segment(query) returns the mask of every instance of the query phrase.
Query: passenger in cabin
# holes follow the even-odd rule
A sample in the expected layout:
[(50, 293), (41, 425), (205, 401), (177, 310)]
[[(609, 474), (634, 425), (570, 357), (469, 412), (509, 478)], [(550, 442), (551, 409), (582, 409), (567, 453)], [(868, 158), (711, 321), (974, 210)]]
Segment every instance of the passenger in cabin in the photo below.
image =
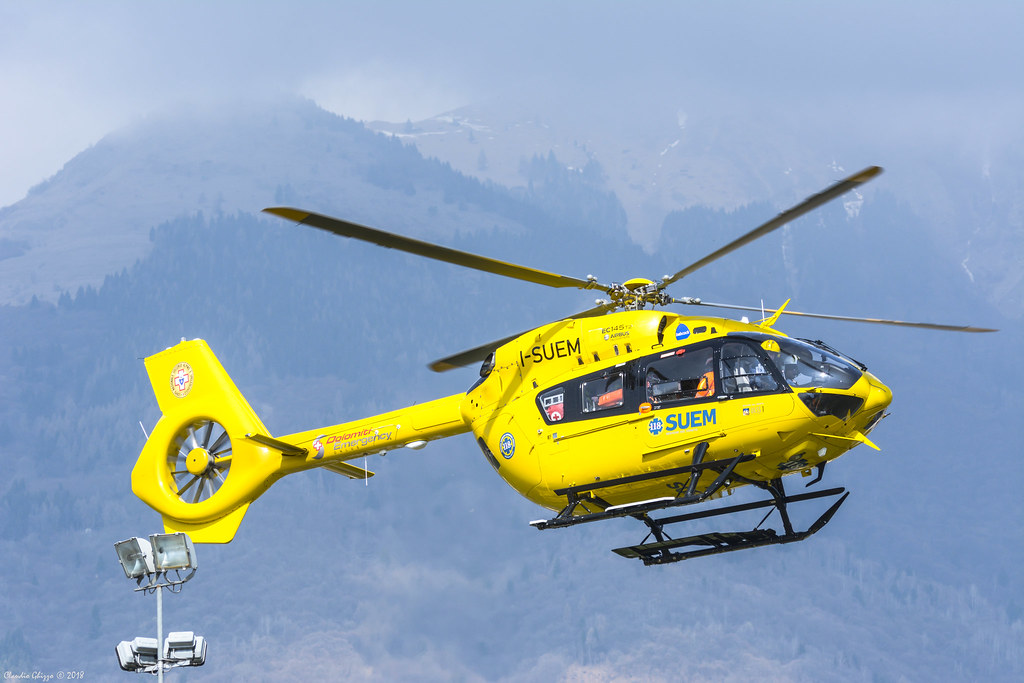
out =
[(695, 394), (695, 398), (703, 398), (713, 396), (715, 391), (715, 379), (713, 367), (713, 357), (709, 355), (705, 363), (705, 371), (702, 375)]
[(647, 401), (654, 405), (685, 400), (701, 399), (715, 395), (714, 349), (710, 347), (691, 349), (681, 349), (668, 353), (651, 363), (646, 374)]

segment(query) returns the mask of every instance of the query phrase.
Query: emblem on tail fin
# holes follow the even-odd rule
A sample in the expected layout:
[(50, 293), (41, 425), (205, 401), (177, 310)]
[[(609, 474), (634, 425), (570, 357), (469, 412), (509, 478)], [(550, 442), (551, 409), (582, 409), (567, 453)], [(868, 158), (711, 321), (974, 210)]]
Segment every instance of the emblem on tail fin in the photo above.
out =
[(179, 362), (172, 370), (170, 381), (172, 392), (176, 398), (185, 398), (191, 390), (194, 379), (194, 375), (192, 369), (188, 363), (184, 362)]

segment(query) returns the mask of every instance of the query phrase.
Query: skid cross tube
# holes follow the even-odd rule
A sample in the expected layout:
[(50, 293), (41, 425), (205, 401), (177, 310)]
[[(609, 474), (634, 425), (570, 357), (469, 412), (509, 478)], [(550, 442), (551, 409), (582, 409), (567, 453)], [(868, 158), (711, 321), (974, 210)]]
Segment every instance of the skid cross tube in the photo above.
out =
[[(699, 503), (704, 501), (724, 487), (733, 475), (733, 470), (738, 464), (753, 459), (753, 455), (741, 454), (729, 459), (706, 462), (700, 462), (708, 447), (703, 441), (696, 449), (694, 464), (686, 466), (615, 479), (557, 490), (556, 494), (567, 496), (567, 505), (553, 519), (533, 521), (529, 524), (539, 529), (555, 528), (619, 517), (643, 515), (650, 511)], [(686, 495), (662, 498), (625, 505), (610, 507), (607, 502), (591, 493), (601, 488), (673, 476), (684, 472), (691, 473)], [(718, 471), (718, 477), (700, 493), (690, 493), (704, 470)], [(598, 512), (590, 512), (580, 515), (574, 514), (577, 507), (590, 502), (603, 509)]]

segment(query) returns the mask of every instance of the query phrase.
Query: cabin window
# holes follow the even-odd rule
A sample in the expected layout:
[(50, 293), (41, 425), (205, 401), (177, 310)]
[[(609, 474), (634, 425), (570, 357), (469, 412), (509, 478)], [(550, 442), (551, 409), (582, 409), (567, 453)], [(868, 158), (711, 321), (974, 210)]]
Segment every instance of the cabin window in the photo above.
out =
[(723, 344), (721, 349), (720, 372), (721, 384), (724, 394), (734, 394), (775, 391), (779, 390), (779, 384), (756, 348), (751, 344), (739, 341), (733, 341)]
[(558, 422), (564, 419), (565, 415), (565, 391), (563, 387), (556, 387), (542, 393), (538, 398), (543, 413), (549, 423)]
[(714, 370), (714, 352), (712, 346), (694, 349), (679, 349), (672, 353), (666, 354), (649, 364), (645, 376), (646, 400), (655, 407), (669, 403), (680, 401), (702, 399), (713, 397), (716, 392), (716, 380)]
[(636, 409), (642, 398), (637, 385), (637, 363), (632, 361), (550, 387), (541, 389), (535, 399), (536, 405), (545, 422), (550, 425), (626, 414)]
[(624, 389), (623, 372), (616, 373), (583, 382), (581, 386), (583, 413), (593, 413), (619, 407), (624, 404)]

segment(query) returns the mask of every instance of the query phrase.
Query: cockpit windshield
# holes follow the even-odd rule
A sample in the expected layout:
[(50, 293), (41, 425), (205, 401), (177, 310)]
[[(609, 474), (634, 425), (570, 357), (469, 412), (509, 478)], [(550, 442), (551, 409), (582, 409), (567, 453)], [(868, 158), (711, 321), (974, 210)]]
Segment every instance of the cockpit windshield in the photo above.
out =
[(861, 376), (862, 372), (851, 362), (825, 349), (806, 342), (790, 338), (772, 337), (779, 350), (772, 348), (766, 348), (771, 359), (776, 365), (791, 387), (795, 389), (816, 388), (849, 389)]

